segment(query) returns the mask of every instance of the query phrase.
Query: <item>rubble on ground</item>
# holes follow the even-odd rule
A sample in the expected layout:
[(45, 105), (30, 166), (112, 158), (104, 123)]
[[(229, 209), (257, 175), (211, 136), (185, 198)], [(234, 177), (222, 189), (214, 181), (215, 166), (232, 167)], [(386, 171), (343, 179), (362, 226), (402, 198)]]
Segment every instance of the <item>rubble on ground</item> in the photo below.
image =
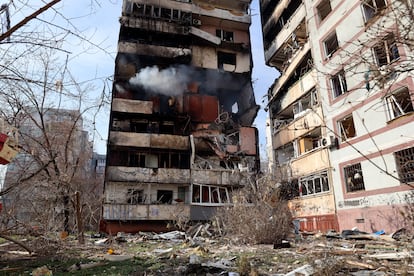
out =
[[(72, 253), (78, 250), (88, 262), (67, 267), (67, 271), (84, 270), (92, 270), (109, 262), (131, 261), (132, 266), (134, 260), (151, 260), (160, 264), (155, 270), (146, 269), (145, 275), (267, 275), (271, 276), (288, 275), (354, 275), (358, 276), (369, 275), (414, 275), (414, 266), (412, 261), (414, 254), (414, 246), (412, 236), (408, 230), (401, 230), (391, 234), (381, 232), (375, 233), (367, 233), (356, 230), (347, 230), (340, 233), (330, 232), (325, 234), (317, 233), (301, 233), (300, 237), (294, 235), (282, 244), (290, 246), (266, 245), (240, 245), (229, 239), (218, 237), (210, 225), (201, 223), (189, 228), (186, 232), (180, 231), (173, 231), (165, 233), (151, 233), (145, 232), (134, 234), (119, 233), (112, 237), (90, 236), (86, 245), (80, 246), (75, 239), (64, 239), (58, 254), (64, 254), (68, 247)], [(0, 264), (7, 263), (7, 259), (23, 257), (14, 246), (9, 243), (0, 247)], [(30, 257), (35, 258), (36, 253)], [(48, 266), (49, 271), (53, 270)]]

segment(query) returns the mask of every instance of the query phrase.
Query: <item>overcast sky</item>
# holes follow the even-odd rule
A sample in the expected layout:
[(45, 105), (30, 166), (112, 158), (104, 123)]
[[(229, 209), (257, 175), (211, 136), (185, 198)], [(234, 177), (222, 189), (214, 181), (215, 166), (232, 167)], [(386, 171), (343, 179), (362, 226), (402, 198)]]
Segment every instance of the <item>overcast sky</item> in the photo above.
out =
[[(118, 35), (119, 31), (119, 23), (118, 19), (121, 13), (122, 0), (65, 0), (53, 7), (59, 12), (68, 19), (92, 41), (105, 51), (83, 44), (79, 44), (79, 40), (75, 38), (70, 39), (64, 46), (65, 50), (70, 51), (70, 66), (72, 73), (78, 82), (90, 79), (98, 79), (95, 85), (98, 94), (102, 91), (103, 82), (102, 78), (113, 75), (114, 69), (114, 59), (116, 55)], [(259, 131), (259, 141), (261, 148), (261, 159), (265, 158), (265, 148), (266, 144), (265, 131), (266, 119), (267, 115), (264, 110), (265, 105), (267, 101), (262, 102), (264, 96), (278, 74), (276, 70), (265, 66), (264, 59), (260, 21), (259, 8), (259, 0), (253, 0), (251, 7), (252, 19), (251, 33), (253, 61), (254, 65), (253, 70), (253, 85), (257, 103), (261, 108), (255, 121), (255, 125)], [(96, 130), (95, 135), (92, 135), (95, 141), (94, 150), (100, 153), (106, 153), (106, 143), (108, 127), (109, 113), (108, 109), (96, 119)], [(19, 15), (22, 18), (30, 14), (29, 11), (23, 11), (12, 10), (12, 27), (18, 20)], [(45, 3), (41, 0), (29, 0), (32, 12)], [(53, 13), (51, 10), (42, 15), (45, 19), (49, 18)], [(59, 16), (52, 18), (57, 23), (61, 24)], [(94, 5), (89, 5), (89, 3), (94, 3)], [(83, 52), (80, 56), (78, 52)], [(100, 3), (98, 7), (96, 3)]]

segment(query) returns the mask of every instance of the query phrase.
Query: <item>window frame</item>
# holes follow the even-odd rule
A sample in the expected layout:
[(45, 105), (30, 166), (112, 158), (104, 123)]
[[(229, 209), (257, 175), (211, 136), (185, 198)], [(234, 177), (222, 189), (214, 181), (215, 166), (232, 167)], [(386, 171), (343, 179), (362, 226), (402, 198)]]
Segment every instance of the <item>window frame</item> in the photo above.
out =
[(393, 34), (390, 34), (386, 36), (381, 41), (375, 44), (372, 48), (372, 50), (374, 57), (375, 62), (378, 67), (386, 66), (400, 59), (400, 55), (397, 43)]
[(226, 205), (231, 203), (228, 189), (225, 187), (216, 186), (212, 185), (192, 184), (191, 204), (196, 205), (210, 205), (219, 206)]
[(316, 8), (318, 16), (319, 22), (322, 22), (332, 11), (331, 1), (329, 0), (322, 0), (317, 6)]
[[(408, 87), (404, 86), (397, 89), (392, 92), (384, 98), (388, 118), (390, 121), (400, 117), (414, 112), (414, 107), (413, 100), (411, 96), (410, 91)], [(408, 95), (402, 95), (402, 98), (408, 97), (408, 101), (405, 102), (399, 101), (400, 97), (398, 98), (395, 96), (401, 96), (401, 94), (405, 94), (405, 93)], [(405, 108), (401, 105), (405, 103), (407, 103), (406, 107)], [(410, 106), (407, 105), (410, 104)]]
[[(305, 176), (300, 178), (298, 182), (299, 192), (299, 196), (302, 197), (315, 195), (327, 193), (331, 190), (329, 181), (328, 172), (327, 171), (323, 171), (321, 172)], [(319, 189), (316, 184), (317, 180), (319, 180)], [(311, 190), (309, 187), (310, 183), (312, 186)]]
[[(355, 123), (353, 118), (353, 114), (352, 113), (348, 115), (337, 121), (338, 128), (339, 132), (339, 136), (341, 140), (341, 142), (344, 142), (355, 137), (357, 137), (357, 131), (356, 133)], [(351, 136), (347, 135), (347, 131), (348, 127), (346, 130), (343, 124), (346, 120), (351, 119), (352, 119), (353, 133), (353, 135)]]
[(365, 185), (361, 163), (357, 163), (349, 165), (343, 167), (344, 180), (346, 189), (346, 193), (356, 192), (361, 191), (365, 191)]
[[(364, 22), (367, 23), (373, 19), (374, 18), (383, 10), (387, 8), (387, 1), (385, 0), (363, 0), (361, 4), (362, 13), (364, 18)], [(380, 7), (378, 4), (379, 1), (383, 1), (382, 2)], [(372, 2), (372, 5), (368, 3)], [(371, 11), (371, 13), (368, 12)]]
[[(323, 42), (325, 56), (327, 59), (331, 58), (334, 54), (339, 48), (339, 41), (338, 39), (336, 30), (335, 30), (327, 36)], [(329, 45), (332, 44), (334, 45)]]
[[(393, 153), (396, 165), (396, 170), (401, 183), (413, 183), (414, 181), (414, 147), (410, 147), (412, 148), (407, 148)], [(407, 166), (408, 164), (408, 169), (403, 167)]]
[(332, 94), (333, 98), (336, 98), (347, 93), (348, 92), (348, 88), (346, 80), (346, 75), (344, 70), (342, 69), (336, 74), (330, 78), (330, 81), (332, 90)]

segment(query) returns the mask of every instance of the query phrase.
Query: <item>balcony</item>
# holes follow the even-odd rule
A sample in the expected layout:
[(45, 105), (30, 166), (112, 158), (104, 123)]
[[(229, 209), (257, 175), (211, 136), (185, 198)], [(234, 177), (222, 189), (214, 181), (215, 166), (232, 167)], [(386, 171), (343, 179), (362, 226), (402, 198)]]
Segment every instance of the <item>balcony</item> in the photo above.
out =
[(235, 171), (226, 170), (228, 171), (222, 170), (200, 170), (192, 169), (191, 176), (192, 182), (199, 184), (215, 185), (238, 186), (248, 185), (248, 177), (243, 176), (239, 171), (233, 170)]
[(134, 147), (151, 148), (168, 149), (185, 150), (189, 149), (189, 141), (188, 136), (184, 136), (164, 134), (139, 133), (125, 132), (111, 131), (109, 138), (109, 143), (113, 145), (121, 146)]
[(122, 41), (118, 43), (118, 52), (132, 54), (144, 54), (149, 56), (153, 56), (169, 58), (175, 58), (185, 56), (191, 56), (191, 49), (179, 47), (171, 47), (152, 45), (135, 43), (133, 42), (122, 42)]
[(107, 166), (107, 180), (114, 182), (137, 182), (137, 181), (145, 183), (147, 182), (152, 183), (162, 183), (186, 184), (190, 183), (190, 169), (182, 169), (148, 168), (136, 167), (114, 166)]
[(103, 205), (103, 218), (107, 220), (175, 220), (179, 217), (180, 219), (185, 218), (189, 219), (191, 206), (183, 204), (160, 204), (142, 205), (120, 204), (109, 204), (107, 203)]
[[(281, 64), (289, 58), (289, 56), (286, 56), (286, 51), (281, 51), (283, 45), (287, 43), (289, 39), (293, 40), (292, 33), (296, 39), (299, 46), (304, 43), (307, 37), (305, 18), (306, 14), (305, 6), (302, 4), (295, 12), (289, 20), (284, 26), (281, 31), (277, 33), (276, 37), (273, 40), (273, 33), (271, 28), (265, 35), (265, 57), (266, 63), (277, 67), (280, 69)], [(295, 49), (295, 45), (289, 45)]]
[(153, 112), (153, 102), (151, 101), (147, 101), (133, 100), (118, 98), (113, 98), (112, 103), (112, 111), (115, 112), (138, 113), (136, 114), (152, 114)]
[(280, 128), (277, 133), (274, 134), (272, 143), (274, 150), (285, 145), (313, 130), (319, 127), (323, 124), (323, 117), (322, 110), (321, 106), (317, 106), (312, 109), (307, 109), (301, 116), (297, 118), (293, 121), (285, 126)]
[[(316, 86), (316, 69), (311, 69), (313, 70), (309, 71), (290, 87), (288, 89), (284, 96), (280, 98), (278, 105), (280, 106), (278, 110), (283, 110), (285, 109), (307, 93)], [(282, 86), (286, 83), (287, 79), (283, 74), (274, 86), (272, 90), (272, 97), (274, 97), (278, 94), (282, 92)]]
[(293, 160), (290, 164), (293, 177), (298, 177), (318, 171), (330, 167), (328, 155), (328, 148), (319, 148), (319, 149), (312, 151), (306, 153)]

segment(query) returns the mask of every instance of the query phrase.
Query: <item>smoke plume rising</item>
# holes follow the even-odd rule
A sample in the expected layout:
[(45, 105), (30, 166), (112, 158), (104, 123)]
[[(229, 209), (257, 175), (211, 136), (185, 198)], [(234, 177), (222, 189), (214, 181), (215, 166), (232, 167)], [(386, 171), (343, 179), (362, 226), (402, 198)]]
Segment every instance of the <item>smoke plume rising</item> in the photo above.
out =
[(160, 70), (157, 66), (146, 67), (141, 70), (132, 78), (128, 81), (133, 85), (139, 85), (151, 92), (171, 96), (176, 96), (182, 94), (186, 90), (188, 85), (191, 80), (191, 67), (186, 66), (182, 65), (177, 65)]

